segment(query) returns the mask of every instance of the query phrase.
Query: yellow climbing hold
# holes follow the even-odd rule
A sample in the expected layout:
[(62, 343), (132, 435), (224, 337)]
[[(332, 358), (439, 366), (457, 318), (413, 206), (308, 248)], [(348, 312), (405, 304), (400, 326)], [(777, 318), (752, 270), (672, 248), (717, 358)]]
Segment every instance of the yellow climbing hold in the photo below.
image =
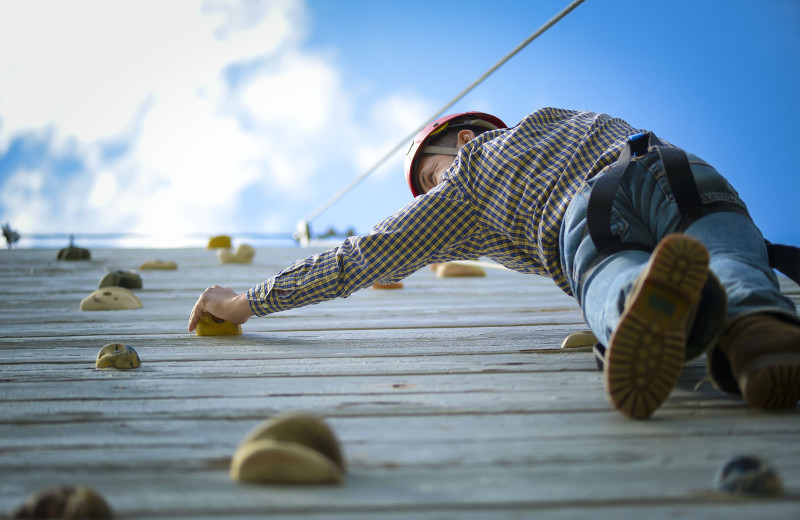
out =
[(137, 352), (130, 346), (120, 343), (111, 343), (104, 346), (98, 353), (96, 361), (96, 368), (134, 369), (142, 366)]
[(219, 235), (217, 236), (212, 236), (208, 242), (207, 249), (226, 248), (231, 248), (232, 246), (231, 237), (227, 235)]
[(173, 270), (177, 269), (177, 264), (173, 261), (151, 260), (147, 261), (140, 265), (139, 270)]
[(201, 317), (196, 326), (195, 331), (196, 336), (210, 336), (233, 335), (238, 335), (242, 334), (241, 325), (207, 315)]

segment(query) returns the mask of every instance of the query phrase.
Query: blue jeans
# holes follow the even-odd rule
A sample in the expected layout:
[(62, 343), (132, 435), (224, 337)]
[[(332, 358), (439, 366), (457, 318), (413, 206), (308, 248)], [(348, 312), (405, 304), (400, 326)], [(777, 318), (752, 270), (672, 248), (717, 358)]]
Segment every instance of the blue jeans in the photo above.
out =
[[(775, 272), (769, 267), (765, 243), (761, 233), (749, 217), (735, 212), (716, 212), (694, 221), (684, 232), (701, 241), (709, 250), (710, 268), (726, 290), (728, 302), (727, 321), (745, 314), (766, 312), (797, 320), (796, 308), (792, 300), (781, 294)], [(586, 225), (588, 199), (592, 185), (606, 170), (590, 181), (575, 195), (567, 210), (560, 235), (561, 263), (570, 286), (582, 309), (585, 321), (600, 343), (607, 345), (624, 309), (624, 302), (635, 281), (649, 260), (649, 253), (641, 250), (625, 250), (603, 259), (593, 270), (589, 269), (598, 253), (588, 233)], [(626, 244), (634, 244), (652, 250), (663, 237), (677, 230), (681, 215), (665, 175), (663, 165), (657, 153), (651, 152), (635, 159), (619, 186), (614, 198), (611, 222), (612, 232)], [(702, 201), (707, 203), (724, 201), (746, 208), (738, 194), (716, 170), (694, 155), (688, 154), (690, 164)]]

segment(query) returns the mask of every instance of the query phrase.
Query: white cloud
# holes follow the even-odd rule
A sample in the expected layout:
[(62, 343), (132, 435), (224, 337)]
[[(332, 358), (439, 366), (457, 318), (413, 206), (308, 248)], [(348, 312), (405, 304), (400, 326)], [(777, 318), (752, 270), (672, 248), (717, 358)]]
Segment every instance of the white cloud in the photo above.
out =
[[(186, 95), (202, 84), (219, 80), (219, 73), (227, 64), (273, 53), (283, 45), (288, 45), (304, 32), (304, 14), (298, 2), (209, 2), (205, 10), (201, 1), (164, 2), (159, 0), (126, 1), (82, 0), (58, 2), (32, 0), (23, 2), (8, 2), (0, 5), (0, 58), (0, 80), (2, 87), (0, 106), (5, 132), (14, 133), (21, 129), (57, 126), (60, 136), (74, 136), (86, 143), (112, 135), (123, 127), (149, 95)], [(258, 3), (262, 8), (247, 26), (237, 21), (237, 11)]]
[[(0, 217), (23, 231), (127, 231), (152, 234), (170, 230), (178, 234), (236, 229), (293, 228), (292, 214), (310, 212), (318, 176), (331, 176), (327, 168), (333, 162), (352, 164), (352, 175), (342, 179), (342, 186), (427, 116), (424, 102), (395, 93), (364, 108), (330, 61), (301, 47), (309, 28), (305, 4), (298, 0), (121, 1), (89, 0), (50, 3), (35, 0), (0, 4), (0, 48), (17, 50), (0, 54), (0, 157), (17, 135), (43, 135), (50, 154), (68, 154), (83, 160), (87, 171), (59, 180), (46, 161), (34, 171), (19, 170), (0, 183)], [(246, 222), (239, 200), (254, 188), (269, 196), (255, 223)], [(110, 162), (101, 153), (110, 142), (122, 142), (124, 153)], [(56, 200), (46, 184), (55, 182), (61, 187)], [(233, 65), (237, 65), (236, 85), (228, 83)]]

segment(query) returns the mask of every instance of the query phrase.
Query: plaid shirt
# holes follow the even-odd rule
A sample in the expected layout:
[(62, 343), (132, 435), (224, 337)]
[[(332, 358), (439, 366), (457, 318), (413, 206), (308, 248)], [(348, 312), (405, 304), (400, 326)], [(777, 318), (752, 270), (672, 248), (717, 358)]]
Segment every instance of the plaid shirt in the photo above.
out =
[(586, 180), (594, 176), (616, 160), (628, 136), (639, 131), (624, 121), (602, 114), (545, 108), (529, 115), (513, 128), (484, 132), (465, 145), (443, 177), (443, 182), (380, 223), (367, 236), (349, 237), (338, 247), (296, 262), (275, 276), (249, 289), (248, 298), (253, 312), (258, 316), (349, 295), (376, 282), (397, 282), (430, 263), (488, 257), (515, 271), (549, 276), (569, 295), (570, 289), (560, 266), (559, 233), (565, 211), (572, 197)]

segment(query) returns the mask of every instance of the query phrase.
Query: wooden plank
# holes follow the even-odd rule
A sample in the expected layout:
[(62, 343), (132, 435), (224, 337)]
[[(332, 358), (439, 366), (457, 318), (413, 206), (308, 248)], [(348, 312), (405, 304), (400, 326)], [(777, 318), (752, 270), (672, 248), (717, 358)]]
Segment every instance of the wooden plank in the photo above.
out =
[[(721, 500), (710, 493), (710, 479), (716, 469), (717, 461), (695, 461), (681, 467), (664, 464), (643, 463), (631, 465), (609, 464), (585, 465), (578, 473), (568, 464), (485, 466), (471, 467), (419, 468), (393, 467), (351, 472), (343, 486), (331, 487), (244, 486), (236, 484), (229, 479), (225, 469), (180, 472), (180, 478), (169, 478), (170, 472), (144, 472), (133, 470), (119, 473), (112, 482), (93, 471), (73, 470), (70, 476), (101, 491), (123, 518), (144, 518), (154, 514), (188, 517), (236, 512), (240, 515), (292, 514), (402, 511), (406, 513), (436, 509), (452, 513), (473, 508), (510, 510), (567, 509), (582, 511), (604, 504), (618, 505), (679, 504), (710, 504)], [(41, 473), (25, 472), (12, 486), (16, 489), (30, 487), (45, 476)], [(785, 500), (761, 501), (761, 507), (768, 510), (771, 504), (783, 505)]]
[(483, 327), (382, 329), (253, 332), (246, 329), (241, 337), (198, 337), (184, 332), (171, 334), (154, 333), (134, 330), (127, 334), (105, 331), (102, 335), (46, 336), (1, 338), (0, 365), (39, 362), (92, 362), (100, 348), (110, 341), (132, 344), (148, 361), (208, 358), (213, 359), (258, 359), (277, 357), (339, 357), (343, 355), (362, 356), (393, 356), (515, 352), (539, 350), (562, 354), (568, 353), (558, 348), (563, 339), (578, 327), (572, 324), (559, 325)]

